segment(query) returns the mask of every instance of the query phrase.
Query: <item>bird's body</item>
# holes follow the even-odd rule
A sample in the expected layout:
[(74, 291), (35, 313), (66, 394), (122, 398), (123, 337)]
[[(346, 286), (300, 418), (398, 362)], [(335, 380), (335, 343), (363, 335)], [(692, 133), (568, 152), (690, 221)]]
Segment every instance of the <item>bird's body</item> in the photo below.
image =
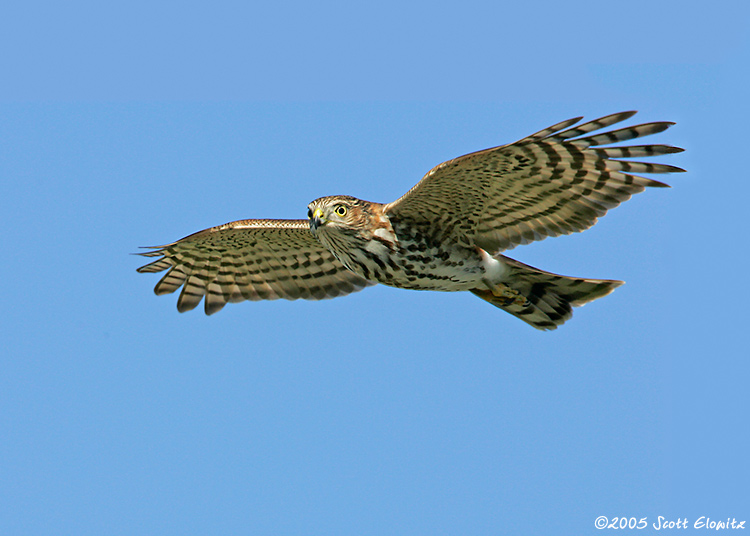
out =
[(397, 220), (392, 222), (383, 209), (384, 205), (360, 200), (349, 196), (332, 196), (318, 199), (309, 205), (314, 214), (318, 207), (346, 207), (347, 213), (357, 220), (357, 226), (313, 225), (313, 234), (346, 268), (368, 280), (394, 287), (413, 290), (462, 291), (472, 290), (486, 275), (484, 269), (500, 263), (491, 258), (489, 264), (483, 257), (480, 249), (440, 241), (430, 235), (428, 226), (409, 225)]
[(205, 295), (205, 309), (209, 315), (231, 301), (283, 298), (318, 299), (346, 294), (376, 283), (412, 290), (469, 291), (539, 329), (555, 329), (572, 315), (571, 308), (610, 293), (621, 281), (572, 278), (538, 270), (500, 254), (503, 250), (547, 237), (585, 230), (607, 211), (646, 187), (667, 185), (630, 173), (665, 173), (683, 170), (672, 166), (615, 159), (675, 153), (682, 149), (663, 145), (600, 148), (596, 147), (664, 131), (671, 123), (652, 123), (581, 137), (634, 115), (627, 111), (571, 128), (580, 118), (560, 123), (515, 143), (459, 157), (435, 167), (420, 182), (399, 199), (389, 204), (373, 203), (348, 196), (328, 196), (313, 201), (308, 207), (308, 220), (243, 220), (203, 231), (143, 255), (162, 257), (138, 271), (151, 272), (171, 269), (154, 290), (160, 295), (184, 286), (177, 305), (180, 311), (194, 308)]

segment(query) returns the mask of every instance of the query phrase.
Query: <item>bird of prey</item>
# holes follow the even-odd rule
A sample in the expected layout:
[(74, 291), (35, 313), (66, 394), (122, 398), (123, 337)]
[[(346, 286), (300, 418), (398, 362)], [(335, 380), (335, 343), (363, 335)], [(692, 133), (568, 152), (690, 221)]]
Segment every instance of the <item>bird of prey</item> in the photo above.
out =
[(588, 229), (606, 212), (648, 187), (664, 187), (668, 185), (633, 173), (665, 173), (685, 171), (670, 165), (623, 160), (682, 152), (681, 148), (665, 145), (604, 146), (661, 132), (675, 123), (654, 122), (594, 133), (632, 117), (636, 112), (623, 112), (575, 126), (582, 117), (564, 121), (510, 144), (471, 153), (437, 165), (399, 199), (386, 204), (365, 201), (346, 195), (322, 197), (308, 204), (307, 220), (241, 220), (204, 230), (170, 244), (151, 248), (140, 255), (159, 258), (137, 272), (167, 272), (154, 288), (157, 295), (171, 293), (183, 286), (176, 305), (180, 313), (195, 308), (203, 298), (205, 314), (213, 314), (230, 302), (284, 298), (317, 300), (345, 295), (377, 283), (404, 289), (443, 291), (468, 291), (540, 330), (554, 330), (572, 316), (572, 306), (579, 306), (611, 293), (622, 281), (566, 277), (537, 269), (500, 254), (518, 245)]

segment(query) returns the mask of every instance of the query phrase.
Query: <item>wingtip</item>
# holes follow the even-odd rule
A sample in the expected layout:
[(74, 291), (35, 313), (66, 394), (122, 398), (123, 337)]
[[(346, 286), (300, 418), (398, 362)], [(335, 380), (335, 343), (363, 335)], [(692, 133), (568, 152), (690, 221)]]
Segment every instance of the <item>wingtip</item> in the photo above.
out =
[(139, 249), (145, 249), (150, 251), (146, 251), (131, 253), (131, 255), (135, 255), (148, 257), (152, 257), (161, 255), (162, 250), (170, 245), (162, 245), (160, 246), (140, 246)]
[(650, 132), (646, 135), (657, 134), (663, 132), (676, 124), (674, 122), (662, 121), (659, 121), (646, 124), (651, 127)]

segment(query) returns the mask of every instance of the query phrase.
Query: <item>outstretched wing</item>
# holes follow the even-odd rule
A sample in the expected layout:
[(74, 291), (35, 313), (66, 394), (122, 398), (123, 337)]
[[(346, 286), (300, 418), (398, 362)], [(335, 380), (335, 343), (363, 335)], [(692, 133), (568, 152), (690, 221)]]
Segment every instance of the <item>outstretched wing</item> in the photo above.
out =
[(204, 230), (165, 246), (160, 246), (140, 255), (161, 258), (136, 270), (142, 273), (169, 270), (153, 289), (157, 295), (171, 293), (183, 286), (177, 304), (178, 311), (182, 312), (194, 309), (205, 295), (205, 314), (214, 314), (229, 302), (283, 298), (292, 300), (300, 298), (315, 300), (337, 297), (351, 293), (373, 284), (345, 268), (310, 232), (308, 220), (242, 220)]
[(581, 231), (591, 226), (608, 211), (648, 187), (666, 187), (661, 183), (632, 173), (664, 173), (685, 171), (675, 166), (620, 160), (622, 158), (647, 157), (679, 152), (684, 149), (663, 145), (598, 147), (662, 132), (675, 123), (668, 122), (648, 123), (597, 134), (590, 133), (633, 117), (636, 112), (623, 112), (573, 127), (582, 117), (564, 121), (514, 143), (469, 154), (438, 165), (401, 198), (387, 205), (384, 210), (391, 219), (404, 220), (417, 224), (429, 221), (441, 227), (434, 235), (469, 245), (475, 244), (493, 253), (548, 237)]

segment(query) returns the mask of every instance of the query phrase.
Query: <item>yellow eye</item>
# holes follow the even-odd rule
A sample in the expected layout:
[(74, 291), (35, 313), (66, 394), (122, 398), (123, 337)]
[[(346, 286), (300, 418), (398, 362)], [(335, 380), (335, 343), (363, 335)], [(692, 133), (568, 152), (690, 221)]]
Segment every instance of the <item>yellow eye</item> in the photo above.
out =
[(339, 216), (340, 217), (344, 217), (347, 213), (347, 209), (346, 207), (342, 205), (337, 205), (334, 210), (335, 214)]

